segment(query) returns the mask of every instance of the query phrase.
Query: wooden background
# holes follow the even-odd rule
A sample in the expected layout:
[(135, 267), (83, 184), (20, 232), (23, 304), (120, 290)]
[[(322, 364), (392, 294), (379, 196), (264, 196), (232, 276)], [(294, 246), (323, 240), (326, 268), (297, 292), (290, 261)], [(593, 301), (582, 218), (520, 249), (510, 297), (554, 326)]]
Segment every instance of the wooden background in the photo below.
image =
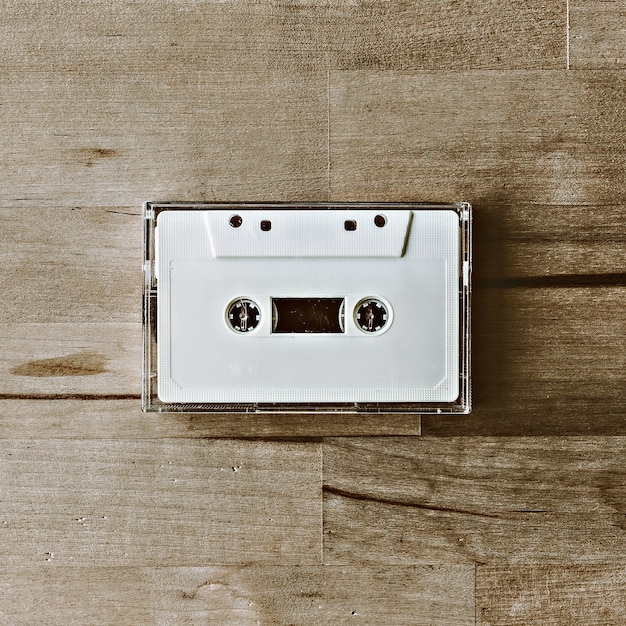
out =
[[(0, 3), (0, 335), (0, 618), (3, 624), (521, 624), (626, 625), (626, 332), (625, 125), (626, 2), (622, 0), (342, 0), (6, 0)], [(468, 200), (476, 207), (473, 319), (474, 412), (468, 417), (296, 417), (144, 415), (140, 409), (141, 205), (144, 200)]]

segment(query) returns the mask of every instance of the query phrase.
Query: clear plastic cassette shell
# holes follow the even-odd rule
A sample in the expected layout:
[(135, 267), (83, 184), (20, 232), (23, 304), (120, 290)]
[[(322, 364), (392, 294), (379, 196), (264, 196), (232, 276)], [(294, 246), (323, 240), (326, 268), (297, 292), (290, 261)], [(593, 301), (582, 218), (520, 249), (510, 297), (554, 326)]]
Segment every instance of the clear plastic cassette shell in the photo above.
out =
[(143, 410), (157, 412), (234, 413), (417, 413), (466, 414), (471, 410), (470, 359), (471, 236), (472, 212), (470, 203), (148, 203), (144, 203), (143, 320)]

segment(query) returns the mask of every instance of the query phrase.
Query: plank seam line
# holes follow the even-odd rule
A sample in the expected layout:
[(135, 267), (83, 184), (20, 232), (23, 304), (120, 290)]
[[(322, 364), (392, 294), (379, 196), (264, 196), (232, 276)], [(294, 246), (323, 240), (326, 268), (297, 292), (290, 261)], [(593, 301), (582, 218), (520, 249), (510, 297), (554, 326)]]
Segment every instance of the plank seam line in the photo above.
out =
[(474, 626), (478, 625), (478, 610), (477, 603), (478, 605), (477, 596), (477, 584), (478, 566), (474, 563)]
[(44, 401), (75, 400), (141, 400), (141, 394), (94, 394), (71, 393), (63, 394), (37, 394), (21, 393), (9, 394), (0, 394), (0, 400), (28, 400), (36, 401), (40, 400)]
[(321, 525), (321, 563), (323, 567), (325, 564), (325, 548), (324, 525), (324, 441), (322, 440), (320, 447), (320, 483), (321, 495), (320, 501), (321, 513), (320, 517)]
[(569, 70), (570, 68), (570, 0), (566, 0), (566, 69)]

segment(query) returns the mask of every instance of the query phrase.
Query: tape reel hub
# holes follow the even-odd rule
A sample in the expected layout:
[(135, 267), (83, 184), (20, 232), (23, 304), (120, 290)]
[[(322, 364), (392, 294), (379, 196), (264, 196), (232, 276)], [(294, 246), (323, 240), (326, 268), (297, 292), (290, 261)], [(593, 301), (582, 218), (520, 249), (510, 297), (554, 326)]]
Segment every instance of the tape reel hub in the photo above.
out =
[(357, 327), (364, 332), (369, 333), (375, 333), (383, 331), (387, 326), (390, 320), (389, 309), (387, 305), (381, 300), (377, 298), (372, 297), (361, 300), (355, 307), (354, 318)]
[(247, 333), (253, 331), (259, 324), (261, 319), (260, 308), (253, 300), (246, 298), (239, 298), (230, 303), (227, 309), (226, 319), (229, 326), (232, 330), (238, 333)]

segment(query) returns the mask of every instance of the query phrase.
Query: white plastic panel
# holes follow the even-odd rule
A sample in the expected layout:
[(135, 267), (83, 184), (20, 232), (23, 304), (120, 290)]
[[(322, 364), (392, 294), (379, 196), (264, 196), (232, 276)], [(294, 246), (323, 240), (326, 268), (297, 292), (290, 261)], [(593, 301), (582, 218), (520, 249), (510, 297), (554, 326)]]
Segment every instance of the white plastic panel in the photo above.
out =
[[(155, 231), (157, 286), (158, 399), (165, 403), (281, 403), (352, 402), (453, 403), (460, 393), (460, 324), (459, 289), (462, 264), (458, 210), (363, 209), (228, 209), (162, 211), (158, 214)], [(344, 332), (279, 334), (272, 332), (272, 298), (345, 298)], [(390, 312), (383, 332), (365, 332), (357, 326), (353, 311), (361, 301), (372, 298), (380, 300)], [(238, 334), (228, 325), (228, 305), (239, 298), (257, 303), (261, 319), (252, 331)]]

